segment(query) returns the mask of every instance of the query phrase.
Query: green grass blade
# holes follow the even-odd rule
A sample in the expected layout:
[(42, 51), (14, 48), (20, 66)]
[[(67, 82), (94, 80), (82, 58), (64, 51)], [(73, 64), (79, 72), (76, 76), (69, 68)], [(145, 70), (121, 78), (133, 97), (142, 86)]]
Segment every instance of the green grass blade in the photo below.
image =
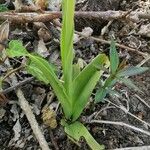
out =
[(63, 19), (61, 37), (61, 56), (62, 64), (64, 79), (64, 85), (68, 94), (69, 94), (71, 89), (72, 83), (72, 71), (73, 53), (73, 43), (74, 25), (74, 14), (75, 4), (75, 0), (63, 0), (62, 9), (63, 7)]
[(146, 67), (129, 67), (124, 69), (123, 69), (117, 73), (117, 77), (120, 77), (131, 76), (135, 75), (140, 74), (150, 69), (150, 68)]
[(115, 42), (112, 38), (110, 49), (109, 55), (110, 57), (110, 69), (112, 74), (116, 74), (115, 73), (117, 70), (119, 63), (119, 56), (117, 50), (116, 49)]
[(100, 54), (88, 65), (82, 71), (76, 78), (73, 82), (73, 97), (72, 95), (73, 101), (73, 114), (72, 118), (74, 122), (80, 115), (84, 108), (87, 103), (88, 99), (90, 96), (96, 84), (100, 78), (101, 75), (103, 71), (99, 71), (101, 70), (97, 68), (101, 68), (105, 65), (104, 64), (108, 63), (108, 59), (106, 55), (104, 54)]
[(104, 150), (104, 146), (97, 143), (96, 141), (89, 132), (83, 124), (79, 122), (74, 122), (74, 123), (70, 125), (66, 125), (65, 127), (65, 131), (71, 139), (75, 139), (78, 143), (81, 137), (84, 137), (87, 143), (90, 147), (92, 150)]

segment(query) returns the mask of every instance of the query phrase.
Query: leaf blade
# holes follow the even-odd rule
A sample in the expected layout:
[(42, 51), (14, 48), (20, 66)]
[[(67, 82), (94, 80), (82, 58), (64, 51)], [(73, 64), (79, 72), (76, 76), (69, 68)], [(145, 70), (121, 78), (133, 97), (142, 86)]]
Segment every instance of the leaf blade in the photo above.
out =
[(53, 70), (53, 66), (52, 68), (49, 63), (44, 59), (38, 56), (35, 56), (31, 54), (28, 54), (28, 56), (33, 62), (34, 60), (35, 65), (40, 71), (41, 69), (41, 71), (45, 76), (51, 85), (58, 99), (62, 105), (64, 113), (65, 113), (66, 118), (68, 118), (69, 120), (72, 111), (70, 105), (71, 107), (70, 101), (69, 103), (69, 99), (66, 93), (65, 94), (65, 90), (63, 86), (55, 74)]
[[(106, 55), (104, 54), (100, 54), (88, 65), (84, 68), (80, 74), (74, 79), (73, 84), (73, 97), (72, 95), (73, 101), (73, 113), (72, 118), (74, 122), (78, 117), (79, 117), (85, 106), (88, 100), (88, 99), (92, 92), (101, 75), (104, 72), (99, 69), (100, 68), (101, 68), (106, 64), (108, 63), (108, 59)], [(106, 67), (108, 67), (107, 65)]]
[(118, 77), (131, 76), (135, 75), (140, 74), (150, 69), (147, 67), (139, 67), (135, 66), (137, 67), (130, 67), (123, 69), (117, 73), (117, 75)]
[(114, 73), (116, 72), (119, 65), (119, 56), (117, 50), (116, 49), (115, 42), (112, 38), (110, 49), (109, 55), (110, 59), (110, 69), (112, 74), (116, 74)]
[(9, 57), (15, 57), (26, 56), (28, 53), (26, 49), (23, 45), (21, 41), (17, 40), (13, 40), (9, 42), (9, 46), (7, 50), (6, 48), (6, 52)]
[(104, 150), (104, 146), (97, 143), (96, 141), (89, 132), (84, 125), (79, 122), (75, 121), (77, 122), (74, 122), (74, 123), (70, 125), (66, 125), (65, 127), (65, 131), (69, 136), (73, 138), (79, 142), (80, 138), (83, 137), (84, 137), (87, 143), (90, 147), (92, 150)]
[(74, 25), (74, 17), (75, 1), (73, 0), (63, 0), (63, 5), (62, 3), (63, 11), (63, 19), (61, 35), (61, 55), (62, 65), (64, 77), (64, 85), (68, 94), (70, 94), (70, 90), (73, 88), (69, 88), (72, 86), (72, 73), (73, 53), (73, 43)]
[(135, 90), (139, 92), (142, 92), (130, 79), (126, 78), (122, 78), (121, 81), (122, 82), (128, 87), (130, 87), (130, 88)]

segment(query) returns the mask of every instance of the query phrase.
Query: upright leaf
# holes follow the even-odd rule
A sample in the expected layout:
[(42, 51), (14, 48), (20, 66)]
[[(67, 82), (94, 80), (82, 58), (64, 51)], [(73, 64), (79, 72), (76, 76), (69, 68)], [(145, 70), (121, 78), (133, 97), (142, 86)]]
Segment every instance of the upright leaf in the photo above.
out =
[(70, 125), (66, 125), (65, 127), (65, 131), (68, 135), (69, 136), (71, 137), (69, 138), (74, 138), (78, 143), (80, 139), (82, 137), (84, 137), (87, 143), (90, 147), (92, 150), (104, 150), (104, 146), (97, 143), (96, 141), (89, 132), (84, 125), (79, 122), (74, 122), (74, 123)]
[(116, 74), (115, 73), (117, 70), (119, 63), (119, 56), (117, 50), (116, 51), (115, 41), (112, 39), (111, 43), (109, 57), (110, 55), (110, 69), (112, 74)]
[[(74, 122), (80, 115), (84, 108), (87, 103), (88, 99), (90, 96), (92, 92), (95, 87), (96, 84), (100, 78), (100, 77), (103, 72), (98, 68), (102, 68), (105, 64), (108, 64), (108, 59), (106, 55), (104, 54), (100, 54), (88, 65), (84, 68), (80, 74), (74, 79), (73, 84), (73, 97), (72, 95), (73, 103), (73, 114), (72, 118)], [(108, 67), (107, 65), (106, 67)]]
[(61, 40), (61, 56), (62, 64), (64, 79), (64, 85), (68, 94), (70, 95), (70, 91), (72, 88), (71, 89), (72, 83), (72, 71), (73, 53), (73, 43), (74, 25), (74, 14), (75, 0), (63, 0), (62, 8), (63, 12), (63, 21), (62, 25)]

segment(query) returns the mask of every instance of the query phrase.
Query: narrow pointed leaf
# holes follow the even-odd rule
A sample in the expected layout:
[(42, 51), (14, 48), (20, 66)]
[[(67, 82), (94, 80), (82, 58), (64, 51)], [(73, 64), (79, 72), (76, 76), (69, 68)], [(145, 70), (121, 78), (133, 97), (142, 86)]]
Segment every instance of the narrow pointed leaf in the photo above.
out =
[(116, 74), (115, 73), (117, 70), (119, 63), (119, 57), (118, 53), (116, 49), (115, 42), (116, 41), (112, 40), (110, 48), (109, 56), (110, 58), (110, 69), (112, 74)]
[(131, 76), (135, 75), (140, 74), (148, 70), (150, 68), (146, 67), (131, 67), (123, 69), (117, 73), (117, 76), (120, 77)]
[[(75, 121), (80, 115), (88, 101), (89, 98), (92, 92), (95, 87), (95, 86), (99, 80), (101, 75), (104, 72), (97, 68), (99, 68), (103, 67), (106, 64), (108, 64), (108, 59), (106, 55), (104, 54), (100, 54), (88, 65), (84, 68), (80, 74), (74, 79), (73, 84), (73, 97), (72, 95), (73, 103), (73, 114), (72, 119)], [(100, 67), (97, 67), (98, 66)]]
[(65, 127), (65, 131), (68, 135), (69, 136), (79, 142), (80, 138), (83, 137), (84, 137), (87, 143), (92, 150), (104, 150), (104, 146), (97, 143), (96, 141), (89, 132), (84, 125), (79, 122), (74, 122), (74, 123), (70, 125), (66, 125)]
[(132, 88), (132, 89), (137, 91), (142, 92), (130, 79), (126, 78), (122, 78), (121, 80), (127, 87)]
[(62, 6), (63, 14), (63, 19), (61, 37), (61, 55), (62, 65), (64, 77), (64, 85), (68, 94), (69, 94), (71, 89), (72, 83), (72, 71), (73, 53), (73, 43), (74, 25), (74, 14), (75, 0), (63, 0)]

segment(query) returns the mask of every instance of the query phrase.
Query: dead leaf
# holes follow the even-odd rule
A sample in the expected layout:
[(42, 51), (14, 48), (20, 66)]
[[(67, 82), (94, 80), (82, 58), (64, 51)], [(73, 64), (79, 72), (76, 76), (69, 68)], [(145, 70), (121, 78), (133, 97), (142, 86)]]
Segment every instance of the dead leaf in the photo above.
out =
[(5, 42), (8, 40), (9, 32), (9, 23), (10, 22), (6, 21), (4, 22), (0, 25), (0, 43), (4, 43), (2, 44), (4, 45), (0, 44), (0, 52), (6, 47), (4, 46)]
[(92, 35), (93, 31), (93, 29), (89, 27), (85, 27), (82, 31), (81, 34), (85, 36), (86, 37), (88, 37)]
[(81, 37), (77, 34), (74, 34), (74, 39), (73, 40), (74, 44), (75, 44), (81, 40), (83, 38)]
[(48, 8), (53, 11), (60, 11), (61, 1), (62, 0), (50, 0), (49, 3), (49, 4)]
[(1, 120), (4, 116), (6, 112), (6, 110), (2, 108), (0, 108), (0, 118)]
[(45, 125), (52, 128), (53, 129), (55, 129), (57, 127), (56, 114), (54, 110), (49, 108), (50, 107), (44, 107), (42, 110), (42, 118)]
[(43, 40), (40, 40), (38, 43), (37, 52), (38, 54), (45, 58), (49, 55), (48, 49), (47, 49)]
[(48, 1), (46, 0), (35, 0), (35, 5), (42, 10), (45, 10), (46, 9), (48, 5)]
[(21, 125), (19, 119), (18, 119), (13, 128), (14, 134), (14, 136), (9, 143), (9, 145), (13, 145), (16, 141), (18, 141), (21, 135)]
[(138, 34), (146, 37), (150, 37), (150, 24), (146, 24), (148, 25), (143, 25), (141, 26), (139, 31)]
[(19, 111), (16, 104), (14, 103), (11, 108), (10, 111), (13, 115), (12, 120), (15, 121), (19, 118), (19, 112), (17, 111)]
[(13, 3), (15, 7), (16, 12), (17, 11), (21, 9), (23, 5), (22, 1), (20, 0), (15, 0), (15, 2), (13, 2)]
[(7, 104), (8, 100), (4, 94), (0, 93), (0, 106), (5, 106)]
[(46, 42), (50, 40), (51, 39), (51, 35), (48, 29), (44, 28), (40, 28), (38, 31), (38, 35), (41, 40), (42, 38), (44, 42)]

